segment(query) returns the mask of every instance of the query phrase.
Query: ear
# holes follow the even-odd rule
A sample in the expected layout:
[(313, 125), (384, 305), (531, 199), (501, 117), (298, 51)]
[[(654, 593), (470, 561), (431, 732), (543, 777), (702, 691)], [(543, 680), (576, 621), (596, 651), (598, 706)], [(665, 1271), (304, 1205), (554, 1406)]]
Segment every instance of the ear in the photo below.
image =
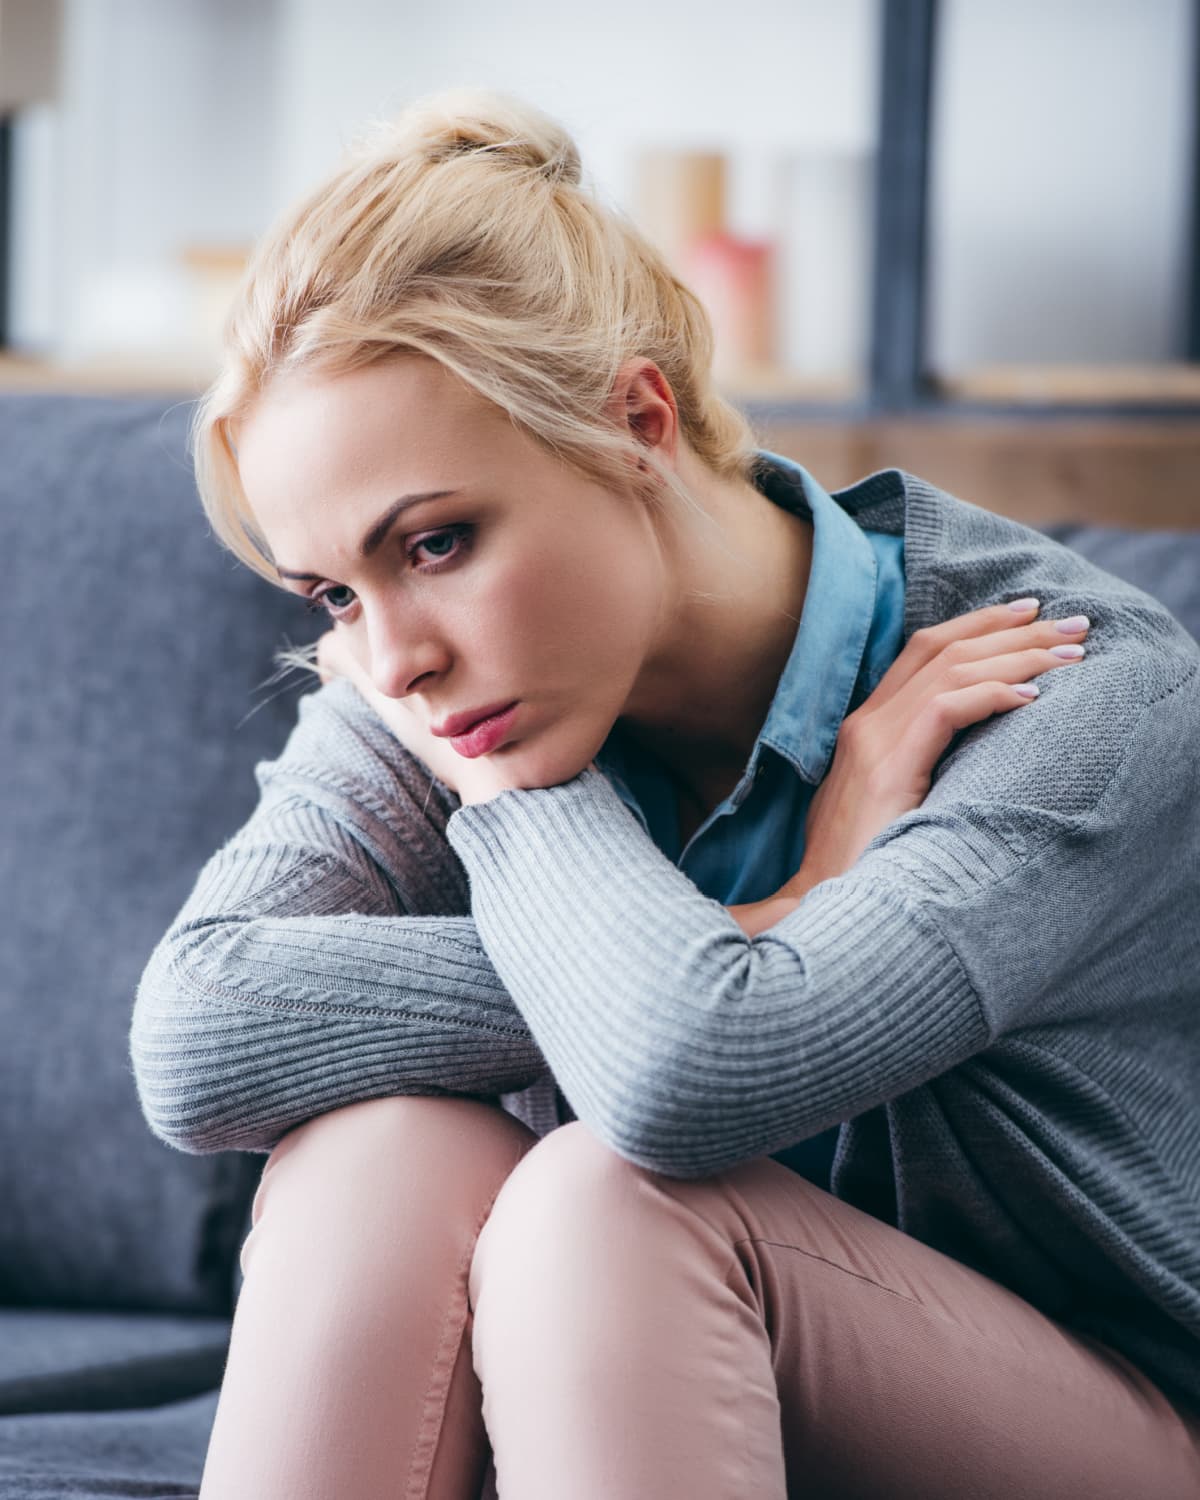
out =
[[(634, 357), (622, 363), (615, 378), (607, 409), (616, 423), (624, 422), (637, 442), (643, 447), (657, 451), (659, 459), (673, 466), (676, 458), (679, 427), (676, 401), (668, 381), (656, 364), (649, 359)], [(645, 465), (639, 462), (638, 468), (645, 469)]]

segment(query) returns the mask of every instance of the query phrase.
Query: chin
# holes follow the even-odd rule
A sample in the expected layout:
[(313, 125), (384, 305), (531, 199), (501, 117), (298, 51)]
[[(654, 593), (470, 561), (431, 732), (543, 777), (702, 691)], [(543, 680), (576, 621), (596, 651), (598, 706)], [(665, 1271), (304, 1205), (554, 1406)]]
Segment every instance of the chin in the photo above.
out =
[(583, 771), (595, 757), (607, 737), (607, 729), (598, 739), (593, 735), (585, 739), (579, 735), (572, 736), (574, 743), (564, 737), (558, 743), (544, 735), (502, 746), (492, 755), (497, 768), (512, 776), (514, 783), (524, 789), (533, 789), (563, 784)]

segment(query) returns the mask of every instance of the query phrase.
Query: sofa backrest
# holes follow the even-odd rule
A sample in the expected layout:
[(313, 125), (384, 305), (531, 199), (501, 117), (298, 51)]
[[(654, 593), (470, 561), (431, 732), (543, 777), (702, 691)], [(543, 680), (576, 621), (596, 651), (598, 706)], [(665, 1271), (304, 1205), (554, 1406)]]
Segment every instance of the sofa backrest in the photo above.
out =
[(257, 798), (253, 763), (278, 753), (313, 677), (295, 672), (275, 683), (274, 649), (315, 638), (321, 627), (296, 601), (257, 577), (215, 541), (199, 504), (186, 445), (190, 401), (40, 393), (0, 395), (0, 551), (4, 586), (0, 702), (0, 1304), (142, 1308), (221, 1315), (231, 1310), (233, 1259), (265, 1157), (246, 1153), (187, 1155), (153, 1137), (141, 1113), (127, 1050), (134, 989), (151, 951), (184, 900), (202, 864), (248, 816)]

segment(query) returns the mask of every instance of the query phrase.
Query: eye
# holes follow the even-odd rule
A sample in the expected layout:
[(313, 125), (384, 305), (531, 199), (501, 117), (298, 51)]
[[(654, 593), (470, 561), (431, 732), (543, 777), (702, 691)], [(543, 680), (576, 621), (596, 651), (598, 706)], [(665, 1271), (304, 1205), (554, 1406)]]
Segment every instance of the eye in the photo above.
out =
[(352, 596), (352, 590), (344, 586), (336, 585), (318, 595), (314, 595), (310, 601), (306, 603), (306, 610), (310, 612), (324, 612), (335, 618), (345, 613), (349, 607), (349, 602), (340, 606), (335, 603), (330, 603), (331, 596), (344, 593)]
[[(452, 564), (469, 549), (474, 530), (472, 525), (460, 523), (426, 535), (414, 542), (407, 551), (407, 557), (414, 558), (422, 549), (430, 552), (434, 561), (423, 566), (415, 566), (415, 571), (424, 574), (435, 573)], [(309, 612), (323, 612), (336, 619), (346, 616), (354, 600), (353, 590), (343, 585), (332, 585), (328, 589), (312, 596), (306, 607)], [(340, 603), (337, 595), (349, 596)]]
[[(414, 543), (407, 554), (412, 557), (421, 549), (430, 549), (436, 564), (417, 569), (424, 573), (438, 572), (444, 563), (456, 558), (467, 549), (474, 528), (466, 524), (458, 524), (429, 534)], [(440, 550), (442, 543), (450, 543), (448, 550)]]

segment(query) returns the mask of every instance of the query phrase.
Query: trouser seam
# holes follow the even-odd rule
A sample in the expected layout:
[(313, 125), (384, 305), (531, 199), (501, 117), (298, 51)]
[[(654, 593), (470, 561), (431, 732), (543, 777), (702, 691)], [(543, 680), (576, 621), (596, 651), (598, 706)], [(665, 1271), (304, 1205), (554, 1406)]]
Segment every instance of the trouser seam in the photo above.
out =
[[(451, 1322), (455, 1304), (453, 1295), (446, 1310), (431, 1363), (429, 1380), (422, 1398), (421, 1428), (413, 1449), (405, 1492), (413, 1500), (424, 1500), (433, 1459), (444, 1423), (449, 1390), (449, 1379), (453, 1377), (459, 1345), (466, 1336), (472, 1313), (468, 1289), (468, 1277), (478, 1238), (505, 1183), (529, 1147), (517, 1151), (477, 1219), (456, 1269), (454, 1291), (461, 1289), (465, 1312), (459, 1339), (453, 1343), (448, 1367), (449, 1373), (440, 1406), (436, 1398), (432, 1402), (437, 1420), (433, 1431), (427, 1436), (428, 1411), (447, 1342), (447, 1327)], [(418, 1463), (427, 1453), (429, 1457), (423, 1472), (418, 1469)]]

